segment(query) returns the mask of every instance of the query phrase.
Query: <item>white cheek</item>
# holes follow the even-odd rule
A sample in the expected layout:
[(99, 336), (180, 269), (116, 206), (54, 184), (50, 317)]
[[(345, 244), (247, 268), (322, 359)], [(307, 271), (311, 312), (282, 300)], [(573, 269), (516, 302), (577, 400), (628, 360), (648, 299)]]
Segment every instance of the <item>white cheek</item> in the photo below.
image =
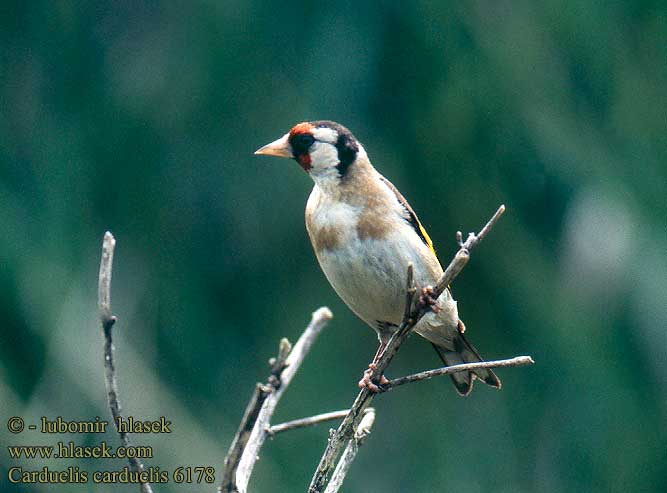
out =
[(309, 153), (311, 158), (311, 167), (309, 171), (312, 177), (315, 181), (326, 189), (331, 184), (338, 181), (339, 177), (339, 173), (336, 167), (339, 162), (337, 149), (330, 144), (321, 142), (315, 142), (312, 146)]
[(338, 151), (333, 145), (326, 143), (316, 141), (312, 146), (309, 151), (313, 168), (322, 168), (335, 167), (338, 163)]

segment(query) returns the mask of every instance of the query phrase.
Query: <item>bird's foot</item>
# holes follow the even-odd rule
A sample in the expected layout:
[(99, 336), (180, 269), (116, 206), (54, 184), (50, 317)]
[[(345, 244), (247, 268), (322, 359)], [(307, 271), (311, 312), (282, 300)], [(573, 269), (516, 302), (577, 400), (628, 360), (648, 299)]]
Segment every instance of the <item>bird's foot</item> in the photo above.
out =
[[(374, 372), (377, 368), (375, 362), (368, 365), (368, 369), (364, 371), (362, 379), (358, 383), (359, 388), (366, 388), (370, 391), (374, 393), (379, 393), (381, 390), (377, 383), (372, 382), (372, 377)], [(380, 386), (385, 384), (390, 381), (383, 375), (381, 375), (378, 383)]]
[(437, 298), (434, 297), (434, 290), (432, 286), (427, 286), (421, 289), (421, 293), (419, 297), (418, 303), (420, 307), (425, 310), (429, 309), (436, 313), (440, 312), (440, 308), (437, 304)]

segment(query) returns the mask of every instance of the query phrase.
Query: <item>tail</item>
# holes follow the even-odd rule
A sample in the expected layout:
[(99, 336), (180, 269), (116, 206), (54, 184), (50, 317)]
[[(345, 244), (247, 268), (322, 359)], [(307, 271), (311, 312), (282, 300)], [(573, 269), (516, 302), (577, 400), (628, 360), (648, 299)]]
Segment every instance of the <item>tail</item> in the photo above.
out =
[[(477, 351), (467, 340), (460, 331), (453, 339), (453, 350), (432, 343), (432, 344), (445, 366), (449, 366), (466, 363), (482, 362), (483, 360)], [(465, 371), (453, 373), (450, 376), (458, 393), (463, 396), (467, 396), (471, 392), (475, 378), (478, 378), (486, 384), (499, 389), (501, 388), (501, 381), (491, 369), (478, 369), (471, 371)]]

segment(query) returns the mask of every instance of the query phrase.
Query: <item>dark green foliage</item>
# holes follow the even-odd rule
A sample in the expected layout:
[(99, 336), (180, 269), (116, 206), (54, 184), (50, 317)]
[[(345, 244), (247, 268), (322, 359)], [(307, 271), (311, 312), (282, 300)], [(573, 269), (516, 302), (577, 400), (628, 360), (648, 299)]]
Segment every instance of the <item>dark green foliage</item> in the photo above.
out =
[[(358, 378), (375, 351), (375, 335), (340, 302), (318, 268), (303, 228), (303, 208), (312, 183), (295, 162), (253, 156), (252, 152), (303, 120), (332, 119), (348, 127), (366, 148), (375, 165), (409, 199), (445, 264), (456, 249), (454, 232), (477, 230), (503, 202), (509, 209), (452, 287), (471, 339), (486, 359), (532, 354), (536, 366), (498, 370), (504, 388), (499, 392), (480, 384), (464, 399), (443, 379), (407, 386), (378, 398), (376, 426), (348, 477), (345, 492), (411, 491), (665, 491), (667, 432), (667, 300), (667, 144), (666, 135), (667, 13), (664, 2), (390, 2), (342, 5), (335, 2), (59, 2), (3, 1), (0, 18), (0, 416), (90, 418), (107, 416), (102, 363), (102, 337), (96, 313), (96, 284), (102, 235), (109, 228), (118, 240), (112, 289), (119, 384), (126, 414), (141, 418), (165, 416), (174, 423), (172, 435), (134, 439), (154, 446), (156, 458), (145, 462), (169, 470), (181, 465), (213, 465), (219, 470), (254, 383), (267, 377), (266, 363), (283, 335), (295, 341), (315, 308), (326, 303), (336, 315), (281, 403), (277, 421), (343, 408), (351, 403)], [(252, 491), (304, 491), (326, 441), (326, 426), (283, 434), (265, 445)], [(428, 345), (413, 337), (391, 366), (390, 377), (440, 364)], [(128, 491), (126, 485), (40, 486), (38, 491)], [(49, 462), (51, 468), (120, 469), (121, 461), (69, 462)], [(58, 440), (36, 435), (11, 436), (2, 424), (0, 444), (53, 443)], [(214, 491), (211, 487), (169, 484), (157, 491)], [(92, 445), (103, 438), (78, 436), (65, 438)], [(14, 464), (0, 449), (0, 470)], [(36, 492), (31, 485), (10, 491)], [(103, 437), (117, 446), (116, 435)]]

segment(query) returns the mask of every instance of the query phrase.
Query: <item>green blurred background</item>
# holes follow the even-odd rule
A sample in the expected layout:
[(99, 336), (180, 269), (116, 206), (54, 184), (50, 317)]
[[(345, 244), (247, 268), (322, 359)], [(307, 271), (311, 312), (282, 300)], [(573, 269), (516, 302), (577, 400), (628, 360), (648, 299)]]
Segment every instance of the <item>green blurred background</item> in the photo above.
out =
[[(341, 303), (320, 272), (304, 230), (303, 210), (312, 182), (294, 162), (252, 156), (252, 152), (305, 119), (333, 119), (349, 127), (367, 149), (373, 163), (409, 198), (446, 263), (456, 250), (454, 232), (477, 230), (501, 202), (508, 212), (453, 286), (470, 338), (487, 359), (532, 354), (537, 365), (497, 371), (505, 384), (500, 393), (479, 384), (469, 398), (458, 398), (447, 378), (411, 385), (377, 398), (376, 426), (349, 474), (344, 492), (519, 491), (665, 491), (667, 487), (667, 95), (667, 6), (664, 1), (604, 2), (377, 2), (267, 2), (49, 1), (3, 2), (0, 11), (0, 378), (2, 491), (136, 491), (135, 485), (8, 485), (7, 467), (97, 470), (122, 468), (124, 461), (10, 461), (5, 444), (99, 443), (101, 436), (9, 434), (4, 422), (15, 414), (35, 423), (40, 416), (88, 419), (107, 416), (102, 363), (102, 336), (96, 313), (96, 285), (102, 235), (109, 228), (118, 239), (112, 291), (119, 376), (125, 413), (140, 418), (166, 417), (174, 422), (171, 436), (135, 437), (134, 443), (153, 445), (156, 458), (145, 463), (169, 471), (180, 465), (210, 465), (219, 470), (254, 383), (267, 377), (266, 361), (283, 335), (296, 340), (316, 307), (327, 304), (335, 315), (279, 406), (274, 422), (346, 407), (356, 394), (356, 381), (376, 349), (375, 335)], [(265, 445), (252, 482), (253, 491), (304, 491), (326, 442), (327, 426), (277, 436)], [(436, 355), (421, 339), (412, 337), (391, 366), (390, 377), (439, 365)], [(214, 486), (156, 485), (157, 492), (214, 491)], [(103, 437), (117, 446), (117, 435)]]

